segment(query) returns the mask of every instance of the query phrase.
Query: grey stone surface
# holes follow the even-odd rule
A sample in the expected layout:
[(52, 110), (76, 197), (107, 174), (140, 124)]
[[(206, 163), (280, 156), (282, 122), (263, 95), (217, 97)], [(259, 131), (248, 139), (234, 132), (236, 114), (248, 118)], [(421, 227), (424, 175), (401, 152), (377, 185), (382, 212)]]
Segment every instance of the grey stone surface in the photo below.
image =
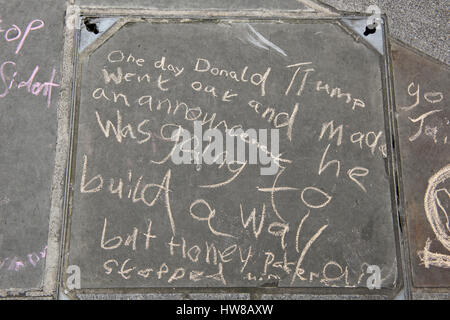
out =
[(364, 12), (369, 5), (377, 5), (388, 17), (390, 35), (395, 38), (447, 64), (450, 64), (450, 50), (448, 38), (449, 28), (449, 1), (441, 0), (429, 0), (425, 1), (409, 0), (321, 0), (321, 2), (334, 7), (340, 10), (356, 12)]
[(47, 241), (48, 237), (52, 178), (55, 156), (56, 132), (56, 112), (59, 89), (61, 55), (63, 44), (63, 30), (65, 3), (44, 0), (39, 2), (38, 6), (30, 1), (0, 1), (1, 10), (0, 17), (0, 70), (0, 177), (2, 181), (0, 185), (0, 289), (40, 289), (43, 285)]
[[(397, 290), (398, 274), (389, 178), (385, 164), (383, 90), (379, 53), (334, 23), (311, 23), (307, 21), (301, 24), (281, 23), (228, 24), (176, 23), (151, 24), (140, 22), (125, 25), (110, 39), (90, 54), (85, 50), (82, 55), (81, 93), (77, 118), (76, 152), (70, 227), (70, 243), (68, 264), (81, 267), (81, 288), (172, 287), (331, 287), (366, 287), (368, 265), (377, 265), (381, 268), (382, 288)], [(269, 192), (256, 189), (273, 187), (275, 176), (260, 176), (259, 166), (248, 166), (235, 181), (222, 187), (202, 188), (231, 179), (225, 168), (203, 165), (198, 172), (195, 165), (175, 165), (169, 161), (161, 164), (153, 163), (167, 155), (172, 147), (165, 142), (160, 129), (163, 124), (177, 123), (192, 132), (192, 124), (179, 109), (174, 115), (176, 101), (201, 108), (202, 118), (216, 115), (213, 127), (223, 120), (230, 126), (240, 124), (245, 128), (273, 128), (274, 117), (262, 116), (263, 108), (272, 106), (275, 113), (286, 112), (286, 118), (292, 115), (296, 104), (297, 112), (293, 117), (292, 135), (284, 128), (280, 129), (280, 152), (292, 162), (277, 179), (277, 186), (298, 188), (274, 194), (274, 206)], [(208, 59), (213, 66), (239, 72), (248, 66), (248, 76), (256, 72), (263, 74), (271, 67), (265, 90), (250, 83), (193, 71), (198, 58)], [(144, 120), (153, 136), (148, 140), (140, 133), (134, 140), (129, 133), (118, 140), (111, 134), (107, 138), (101, 128), (109, 120), (116, 124), (118, 111), (124, 124), (135, 128)], [(103, 70), (116, 73), (119, 66), (125, 72), (151, 74), (151, 83), (105, 83)], [(314, 70), (305, 81), (303, 93), (297, 93), (302, 80), (296, 77), (291, 90), (287, 90), (294, 71), (289, 65), (308, 61)], [(259, 221), (262, 207), (266, 207), (265, 220), (256, 240), (250, 223), (245, 229), (240, 214), (241, 203), (245, 220), (254, 207)], [(160, 197), (156, 189), (144, 194), (147, 200), (156, 197), (152, 205), (145, 205), (139, 196), (139, 189), (150, 183), (158, 183), (151, 188), (170, 188), (168, 196)], [(333, 121), (336, 127), (343, 123), (342, 143), (336, 136), (329, 141), (327, 131), (321, 139), (322, 124)], [(206, 241), (222, 251), (229, 247), (230, 256), (216, 264), (206, 253)], [(196, 81), (216, 87), (218, 97), (193, 90), (191, 84)], [(166, 69), (169, 63), (185, 70), (178, 78), (169, 70), (162, 71), (154, 66), (164, 55)], [(356, 167), (368, 167), (368, 176), (361, 179), (360, 185), (349, 177), (349, 170)], [(376, 144), (370, 150), (363, 137), (360, 144), (351, 142), (351, 135), (375, 137)], [(122, 198), (108, 190), (111, 180), (124, 182)], [(326, 161), (339, 159), (318, 174), (322, 157), (327, 149)], [(238, 94), (231, 102), (219, 101), (226, 89)], [(342, 88), (342, 94), (348, 92), (354, 98), (330, 96), (332, 88)], [(214, 208), (215, 215), (209, 224), (194, 218), (210, 214)], [(152, 95), (153, 106), (139, 104), (140, 97)], [(150, 219), (152, 223), (150, 245), (147, 250), (145, 237)], [(168, 112), (166, 104), (159, 108), (156, 101), (168, 98), (173, 104)], [(262, 103), (258, 113), (248, 105), (252, 99)], [(122, 56), (117, 50), (124, 52), (124, 62), (107, 62), (110, 52), (113, 60)], [(155, 82), (160, 76), (167, 81), (162, 91)], [(245, 258), (251, 246), (253, 254), (247, 265), (240, 257)], [(329, 85), (329, 89), (317, 90), (318, 80)], [(115, 103), (111, 99), (113, 92), (124, 94)], [(355, 98), (365, 100), (365, 107), (354, 105)], [(281, 227), (290, 228), (285, 237), (280, 237)], [(212, 208), (209, 212), (204, 202), (194, 202), (204, 198)], [(304, 272), (302, 279), (295, 277), (296, 265), (298, 273)], [(175, 246), (171, 255), (170, 245), (172, 237)], [(191, 258), (200, 250), (199, 260)], [(137, 235), (135, 248), (132, 233)]]

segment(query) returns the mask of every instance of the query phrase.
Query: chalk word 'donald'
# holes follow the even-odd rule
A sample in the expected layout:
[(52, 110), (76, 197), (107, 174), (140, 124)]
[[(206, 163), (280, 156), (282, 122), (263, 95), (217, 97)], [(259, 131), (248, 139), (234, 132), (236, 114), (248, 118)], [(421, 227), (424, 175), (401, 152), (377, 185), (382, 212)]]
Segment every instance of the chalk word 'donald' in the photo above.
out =
[[(171, 158), (174, 164), (196, 164), (198, 169), (203, 162), (208, 165), (215, 164), (242, 164), (246, 163), (253, 164), (268, 165), (268, 167), (261, 167), (260, 171), (261, 175), (275, 175), (278, 171), (280, 167), (279, 140), (279, 129), (270, 129), (270, 142), (271, 150), (268, 149), (268, 129), (259, 129), (259, 135), (255, 129), (249, 129), (245, 131), (241, 129), (229, 129), (225, 131), (225, 139), (220, 129), (208, 129), (203, 134), (201, 121), (194, 121), (194, 135), (180, 126), (172, 132), (171, 138), (175, 143), (171, 153)], [(248, 144), (248, 158), (245, 157)], [(203, 142), (208, 144), (203, 149)]]

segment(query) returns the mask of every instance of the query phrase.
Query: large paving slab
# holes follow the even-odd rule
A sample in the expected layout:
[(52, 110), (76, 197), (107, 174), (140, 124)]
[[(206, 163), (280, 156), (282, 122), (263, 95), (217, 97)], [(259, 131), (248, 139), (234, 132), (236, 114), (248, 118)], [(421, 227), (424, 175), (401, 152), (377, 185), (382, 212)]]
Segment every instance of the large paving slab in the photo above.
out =
[[(46, 263), (53, 174), (55, 154), (57, 123), (57, 102), (59, 95), (61, 53), (63, 45), (63, 31), (65, 3), (45, 0), (39, 2), (39, 6), (33, 5), (32, 1), (0, 1), (0, 104), (0, 186), (0, 292), (42, 290), (44, 280), (49, 274), (46, 268)], [(55, 280), (57, 272), (53, 272)]]
[(448, 293), (450, 286), (450, 231), (448, 214), (449, 210), (450, 156), (449, 146), (450, 130), (450, 116), (448, 108), (449, 70), (447, 66), (425, 58), (420, 54), (393, 42), (391, 49), (393, 61), (395, 85), (396, 111), (398, 123), (400, 155), (402, 174), (404, 206), (409, 244), (409, 253), (413, 293), (434, 289), (435, 292), (443, 291)]
[[(73, 139), (73, 160), (65, 249), (65, 265), (62, 286), (68, 291), (78, 287), (73, 275), (80, 271), (81, 279), (76, 293), (132, 292), (137, 289), (165, 293), (169, 289), (197, 288), (274, 293), (325, 292), (394, 296), (403, 286), (397, 243), (396, 204), (392, 172), (389, 90), (385, 57), (338, 19), (320, 20), (204, 20), (180, 19), (122, 20), (79, 53)], [(175, 143), (167, 139), (175, 127), (194, 133), (194, 120), (203, 121), (202, 130), (240, 126), (244, 129), (279, 129), (280, 168), (270, 174), (261, 174), (262, 165), (244, 163), (224, 164), (173, 164), (170, 155)], [(94, 22), (102, 25), (101, 17)]]

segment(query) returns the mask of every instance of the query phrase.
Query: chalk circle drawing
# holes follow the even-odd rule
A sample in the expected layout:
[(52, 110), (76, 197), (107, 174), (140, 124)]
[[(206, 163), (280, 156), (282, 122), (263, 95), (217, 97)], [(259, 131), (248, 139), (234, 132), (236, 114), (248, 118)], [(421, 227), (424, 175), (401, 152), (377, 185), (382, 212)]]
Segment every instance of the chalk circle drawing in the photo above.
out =
[[(447, 164), (429, 179), (427, 188), (424, 199), (424, 208), (428, 221), (434, 232), (436, 237), (446, 249), (450, 252), (450, 224), (447, 210), (447, 206), (442, 203), (438, 196), (440, 194), (446, 194), (449, 198), (450, 196), (449, 190), (441, 185), (450, 177), (450, 164)], [(431, 241), (428, 237), (423, 251), (418, 252), (419, 257), (427, 269), (430, 265), (438, 267), (450, 268), (450, 255), (435, 253), (429, 251)]]

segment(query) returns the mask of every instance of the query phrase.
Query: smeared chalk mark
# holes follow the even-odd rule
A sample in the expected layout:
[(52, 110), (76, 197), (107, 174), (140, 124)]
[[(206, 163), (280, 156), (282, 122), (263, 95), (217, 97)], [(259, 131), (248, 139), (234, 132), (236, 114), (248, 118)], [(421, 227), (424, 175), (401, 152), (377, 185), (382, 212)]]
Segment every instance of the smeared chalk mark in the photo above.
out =
[(257, 47), (267, 50), (272, 49), (283, 56), (288, 57), (284, 50), (279, 47), (267, 39), (253, 28), (250, 24), (245, 24), (245, 30), (243, 30), (239, 27), (236, 29), (241, 32), (237, 35), (240, 40), (244, 42), (249, 42)]
[(25, 256), (28, 258), (20, 258), (16, 256), (12, 257), (8, 257), (0, 260), (0, 272), (9, 271), (16, 271), (14, 272), (23, 271), (27, 267), (31, 266), (32, 267), (36, 267), (39, 261), (43, 261), (45, 259), (47, 250), (48, 248), (46, 244), (41, 251), (35, 252), (30, 253)]
[(428, 238), (425, 245), (424, 250), (418, 252), (418, 255), (422, 263), (427, 269), (431, 266), (439, 267), (444, 268), (450, 268), (450, 256), (448, 255), (430, 252), (429, 249), (431, 244), (431, 240)]

